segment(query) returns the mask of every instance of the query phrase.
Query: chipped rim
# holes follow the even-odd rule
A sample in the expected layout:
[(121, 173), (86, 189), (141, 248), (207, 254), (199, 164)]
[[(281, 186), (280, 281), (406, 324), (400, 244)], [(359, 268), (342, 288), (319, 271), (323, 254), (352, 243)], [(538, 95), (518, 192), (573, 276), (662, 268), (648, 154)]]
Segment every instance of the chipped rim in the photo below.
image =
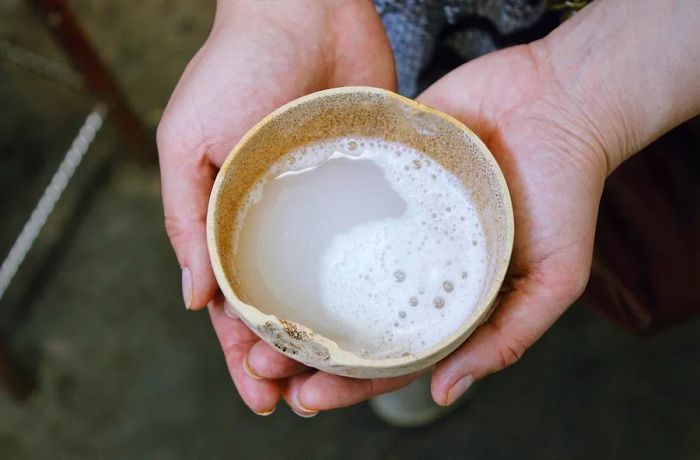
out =
[(484, 301), (478, 305), (470, 319), (453, 333), (432, 347), (420, 353), (396, 358), (367, 359), (339, 347), (333, 340), (314, 332), (301, 324), (294, 323), (313, 335), (314, 341), (326, 347), (330, 356), (323, 362), (305, 360), (294, 354), (278, 350), (291, 358), (332, 373), (355, 377), (398, 376), (424, 369), (446, 356), (462, 344), (476, 328), (487, 320), (494, 306), (494, 302), (504, 280), (511, 259), (514, 237), (514, 218), (510, 193), (501, 169), (490, 150), (474, 132), (454, 117), (414, 100), (384, 89), (362, 86), (349, 86), (318, 91), (296, 99), (281, 106), (259, 121), (242, 136), (228, 155), (217, 175), (210, 196), (207, 214), (206, 231), (207, 245), (214, 274), (220, 289), (241, 320), (264, 341), (273, 345), (268, 338), (258, 331), (258, 326), (270, 322), (283, 329), (285, 320), (263, 312), (239, 299), (225, 273), (216, 240), (217, 223), (215, 217), (222, 185), (229, 169), (237, 154), (258, 131), (282, 113), (291, 110), (314, 100), (340, 94), (353, 93), (377, 94), (393, 99), (399, 103), (440, 118), (458, 127), (480, 148), (498, 179), (499, 188), (503, 197), (505, 237), (505, 255), (494, 277)]

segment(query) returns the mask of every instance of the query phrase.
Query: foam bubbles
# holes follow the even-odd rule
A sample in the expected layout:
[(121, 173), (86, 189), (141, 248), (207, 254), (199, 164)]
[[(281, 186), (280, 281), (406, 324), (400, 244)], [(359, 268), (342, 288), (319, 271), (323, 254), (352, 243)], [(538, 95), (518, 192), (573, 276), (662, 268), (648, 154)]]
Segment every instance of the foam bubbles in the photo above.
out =
[[(251, 228), (238, 246), (249, 252), (236, 263), (244, 272), (253, 264), (256, 269), (241, 277), (242, 287), (255, 306), (267, 306), (261, 310), (301, 323), (337, 342), (343, 349), (374, 359), (399, 357), (407, 353), (415, 355), (441, 341), (462, 325), (480, 299), (485, 276), (486, 244), (472, 245), (484, 240), (470, 194), (456, 177), (423, 154), (399, 143), (366, 138), (356, 138), (312, 144), (285, 155), (270, 170), (269, 176), (254, 187), (238, 217), (240, 224), (250, 210), (264, 232)], [(267, 195), (270, 186), (284, 177), (297, 180), (287, 188), (281, 187), (274, 198)], [(259, 295), (249, 285), (260, 284)], [(348, 192), (339, 193), (341, 187), (347, 187)]]

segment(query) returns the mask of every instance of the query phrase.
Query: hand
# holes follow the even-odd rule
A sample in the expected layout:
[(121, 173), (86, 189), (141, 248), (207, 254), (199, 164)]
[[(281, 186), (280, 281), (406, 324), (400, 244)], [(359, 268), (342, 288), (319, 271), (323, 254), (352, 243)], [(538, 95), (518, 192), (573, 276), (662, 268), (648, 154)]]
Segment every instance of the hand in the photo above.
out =
[(515, 363), (523, 354), (581, 294), (586, 285), (590, 269), (598, 206), (609, 167), (605, 150), (597, 138), (595, 129), (561, 89), (549, 68), (548, 56), (538, 42), (508, 49), (482, 57), (455, 70), (436, 83), (418, 98), (423, 102), (451, 114), (471, 128), (488, 145), (504, 173), (512, 198), (515, 220), (515, 242), (510, 268), (494, 314), (455, 352), (438, 364), (432, 378), (432, 395), (437, 404), (448, 405), (458, 398), (472, 382)]
[(545, 38), (530, 45), (512, 48), (478, 59), (449, 74), (420, 97), (422, 101), (454, 115), (476, 131), (489, 146), (503, 170), (511, 192), (515, 216), (515, 247), (504, 293), (494, 314), (463, 346), (437, 366), (432, 379), (432, 396), (439, 404), (451, 404), (471, 382), (514, 363), (540, 337), (585, 288), (590, 268), (597, 211), (605, 177), (619, 164), (671, 128), (700, 113), (700, 49), (689, 45), (700, 38), (700, 9), (690, 1), (668, 3), (644, 0), (631, 4), (623, 0), (607, 0), (592, 3)]
[[(296, 403), (295, 386), (287, 384), (285, 378), (306, 371), (303, 366), (279, 354), (262, 342), (239, 320), (225, 316), (219, 300), (214, 300), (217, 290), (206, 247), (205, 224), (207, 203), (216, 172), (235, 143), (252, 125), (281, 105), (307, 93), (335, 86), (364, 85), (395, 89), (395, 77), (391, 50), (372, 2), (363, 0), (341, 1), (297, 0), (242, 1), (220, 0), (210, 37), (189, 64), (172, 96), (158, 129), (158, 137), (166, 229), (182, 269), (183, 294), (187, 308), (199, 309), (211, 302), (210, 312), (215, 329), (223, 347), (230, 372), (243, 400), (256, 413), (267, 413), (274, 409), (282, 393), (296, 412), (303, 413)], [(244, 362), (250, 362), (249, 368), (265, 379), (255, 379), (244, 372)]]
[[(460, 67), (437, 82), (418, 98), (422, 102), (453, 115), (477, 133), (491, 149), (505, 175), (513, 201), (516, 233), (513, 257), (506, 283), (493, 316), (483, 325), (456, 351), (438, 364), (433, 374), (432, 391), (434, 400), (440, 405), (449, 405), (473, 382), (514, 363), (537, 340), (583, 291), (589, 274), (597, 210), (608, 168), (606, 155), (587, 122), (557, 90), (557, 84), (548, 68), (546, 54), (538, 44), (507, 49), (485, 56)], [(356, 380), (318, 373), (312, 377), (302, 376), (291, 381), (295, 394), (304, 407), (325, 410), (345, 406), (407, 384), (414, 376), (383, 380)]]
[[(698, 113), (700, 95), (692, 77), (697, 74), (696, 47), (676, 47), (677, 40), (692, 40), (697, 10), (688, 2), (670, 7), (647, 0), (631, 11), (624, 1), (596, 2), (554, 32), (555, 47), (542, 46), (542, 42), (501, 51), (470, 62), (444, 77), (419, 98), (424, 102), (454, 115), (478, 133), (491, 149), (504, 172), (512, 194), (516, 223), (515, 245), (511, 270), (495, 313), (462, 347), (438, 365), (433, 376), (433, 398), (440, 404), (451, 404), (470, 383), (515, 362), (547, 329), (584, 289), (590, 266), (596, 215), (605, 176), (621, 161), (674, 125)], [(358, 84), (394, 88), (393, 65), (387, 41), (371, 2), (220, 2), (212, 35), (188, 67), (168, 107), (158, 134), (167, 229), (183, 270), (183, 292), (188, 308), (201, 308), (217, 292), (207, 253), (204, 232), (206, 204), (215, 172), (236, 140), (256, 121), (286, 101), (324, 87)], [(273, 410), (281, 395), (300, 416), (348, 405), (407, 384), (414, 376), (380, 380), (357, 380), (311, 371), (281, 355), (263, 343), (238, 320), (227, 318), (217, 300), (209, 309), (235, 384), (247, 405), (260, 414)], [(661, 60), (678, 63), (670, 74), (649, 71), (649, 53)]]
[[(625, 0), (607, 0), (592, 3), (541, 41), (490, 54), (458, 68), (429, 88), (419, 99), (460, 119), (487, 143), (503, 170), (512, 195), (516, 229), (513, 259), (502, 295), (492, 317), (454, 353), (438, 364), (433, 374), (432, 393), (437, 404), (450, 405), (474, 381), (514, 363), (537, 340), (583, 291), (589, 274), (597, 211), (605, 177), (621, 162), (676, 125), (700, 113), (700, 48), (690, 45), (698, 41), (700, 11), (691, 1), (669, 2), (638, 0), (633, 7)], [(309, 379), (297, 394), (304, 406), (316, 409), (330, 409), (386, 391), (386, 380), (354, 384), (335, 376), (332, 382), (344, 382), (325, 389)]]

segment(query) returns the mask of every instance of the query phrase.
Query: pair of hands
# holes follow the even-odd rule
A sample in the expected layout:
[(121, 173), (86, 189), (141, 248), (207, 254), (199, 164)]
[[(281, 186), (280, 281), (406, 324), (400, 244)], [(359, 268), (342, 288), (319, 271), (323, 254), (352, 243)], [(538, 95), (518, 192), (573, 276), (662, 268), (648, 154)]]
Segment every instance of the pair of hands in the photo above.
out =
[[(199, 309), (208, 304), (212, 322), (224, 352), (229, 371), (244, 402), (259, 415), (272, 412), (282, 397), (301, 416), (350, 405), (408, 384), (415, 376), (369, 380), (343, 378), (310, 369), (274, 351), (238, 319), (226, 316), (210, 265), (205, 240), (206, 207), (215, 174), (234, 144), (257, 121), (286, 102), (313, 91), (339, 86), (364, 85), (396, 90), (393, 57), (383, 28), (371, 1), (274, 1), (264, 2), (220, 2), (211, 35), (187, 67), (171, 99), (158, 130), (166, 228), (183, 271), (183, 294), (188, 308)], [(460, 348), (437, 365), (432, 376), (432, 395), (437, 404), (450, 405), (473, 382), (516, 362), (584, 290), (590, 269), (597, 209), (609, 164), (588, 120), (569, 105), (552, 69), (546, 44), (538, 42), (493, 53), (463, 65), (434, 84), (416, 99), (455, 117), (476, 132), (490, 148), (503, 171), (512, 195), (516, 226), (514, 253), (505, 286), (494, 314)]]

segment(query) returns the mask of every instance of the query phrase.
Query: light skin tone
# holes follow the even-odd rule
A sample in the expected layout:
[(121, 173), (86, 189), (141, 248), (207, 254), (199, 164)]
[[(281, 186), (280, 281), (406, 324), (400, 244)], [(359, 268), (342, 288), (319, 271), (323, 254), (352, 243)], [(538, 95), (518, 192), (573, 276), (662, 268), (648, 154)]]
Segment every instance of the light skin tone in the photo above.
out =
[[(485, 55), (452, 71), (417, 98), (422, 102), (452, 115), (474, 130), (490, 148), (503, 171), (511, 192), (516, 223), (514, 252), (505, 287), (493, 316), (459, 348), (436, 366), (432, 379), (432, 394), (436, 403), (449, 406), (471, 383), (514, 363), (556, 320), (584, 290), (590, 268), (597, 211), (605, 179), (620, 163), (662, 134), (700, 112), (700, 10), (693, 0), (661, 1), (598, 0), (542, 40)], [(205, 238), (206, 206), (215, 174), (236, 141), (261, 118), (279, 106), (309, 92), (337, 86), (364, 85), (395, 89), (393, 58), (383, 27), (370, 1), (266, 1), (220, 0), (211, 35), (186, 69), (168, 105), (158, 131), (166, 228), (183, 271), (183, 295), (188, 309), (208, 309), (234, 382), (244, 402), (257, 414), (271, 413), (282, 398), (300, 416), (350, 405), (408, 384), (415, 376), (370, 380), (348, 379), (313, 370), (283, 356), (263, 342), (238, 319), (226, 316), (209, 261)]]

